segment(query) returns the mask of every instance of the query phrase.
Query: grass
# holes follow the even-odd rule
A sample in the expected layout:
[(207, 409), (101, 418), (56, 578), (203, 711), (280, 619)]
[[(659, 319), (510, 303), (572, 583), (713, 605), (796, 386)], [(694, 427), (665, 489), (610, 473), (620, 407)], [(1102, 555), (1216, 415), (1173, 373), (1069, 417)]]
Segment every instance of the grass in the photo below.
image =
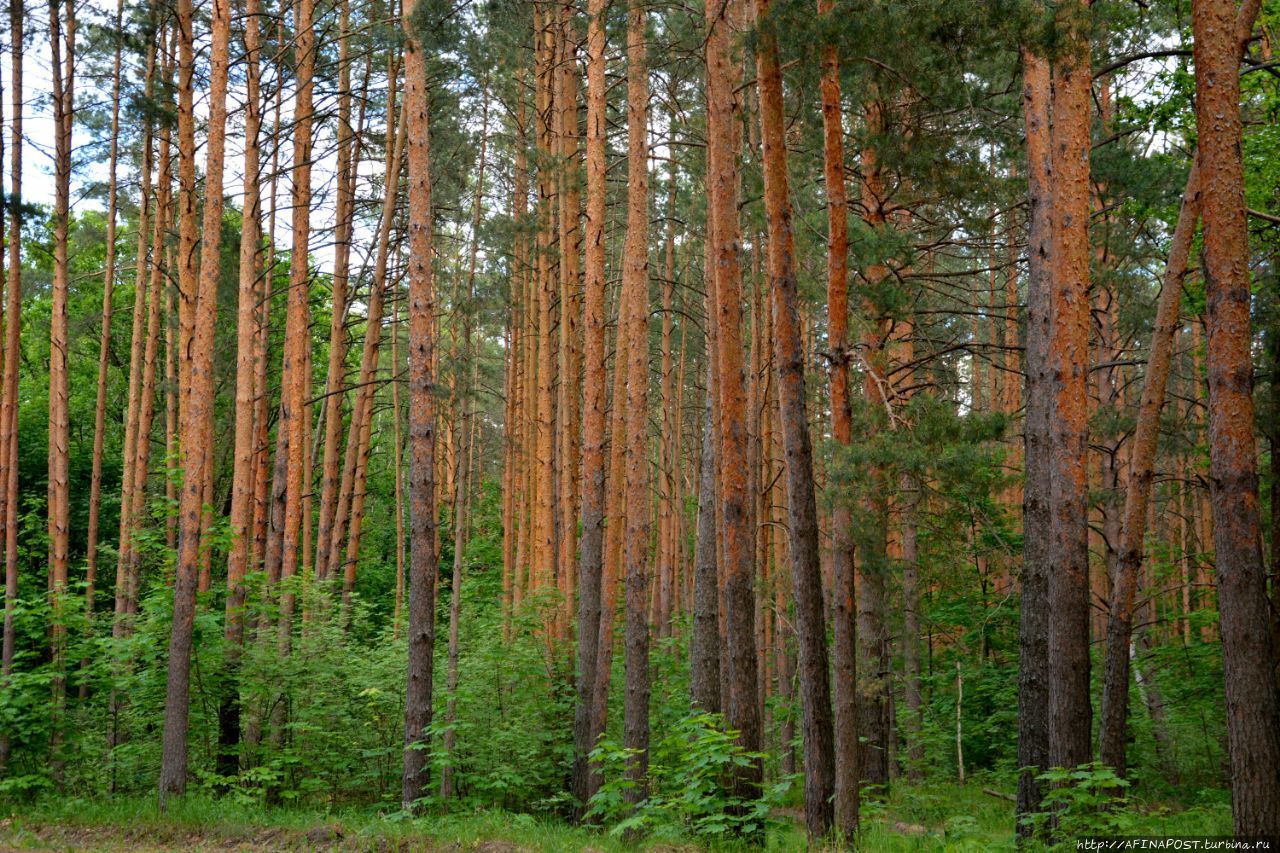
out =
[[(113, 851), (204, 850), (471, 850), (499, 853), (522, 851), (693, 851), (705, 848), (693, 842), (650, 841), (627, 844), (605, 833), (577, 827), (553, 818), (488, 810), (435, 814), (413, 819), (370, 808), (327, 811), (299, 807), (271, 808), (195, 794), (171, 801), (167, 810), (160, 812), (154, 798), (124, 797), (109, 799), (44, 798), (33, 804), (0, 803), (0, 849), (68, 849)], [(963, 786), (947, 783), (896, 786), (883, 797), (863, 797), (863, 827), (857, 847), (869, 851), (985, 851), (1014, 850), (1013, 803), (988, 792), (997, 786), (979, 781)], [(1166, 835), (1230, 835), (1230, 811), (1220, 800), (1187, 807), (1137, 802), (1123, 812), (1118, 827), (1123, 834)], [(787, 809), (765, 847), (770, 851), (806, 850), (800, 812)], [(717, 845), (720, 850), (744, 849), (739, 845)]]

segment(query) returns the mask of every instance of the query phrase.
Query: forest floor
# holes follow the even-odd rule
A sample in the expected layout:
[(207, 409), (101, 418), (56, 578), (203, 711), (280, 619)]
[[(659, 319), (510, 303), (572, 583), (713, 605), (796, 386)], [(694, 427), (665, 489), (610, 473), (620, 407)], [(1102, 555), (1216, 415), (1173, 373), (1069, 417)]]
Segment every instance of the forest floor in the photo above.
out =
[[(402, 820), (368, 811), (327, 814), (296, 809), (267, 809), (194, 796), (172, 803), (165, 813), (158, 812), (153, 798), (121, 798), (109, 801), (43, 800), (33, 805), (0, 804), (0, 851), (55, 850), (100, 851), (264, 851), (289, 850), (374, 851), (476, 851), (480, 853), (523, 853), (537, 851), (580, 851), (594, 853), (640, 849), (661, 853), (681, 853), (703, 849), (697, 842), (652, 841), (626, 844), (613, 837), (552, 820), (494, 811), (429, 816), (415, 820)], [(885, 803), (866, 801), (863, 849), (885, 850), (958, 849), (986, 850), (1011, 844), (1012, 808), (1008, 801), (983, 795), (978, 787), (941, 786), (904, 787)], [(800, 810), (784, 809), (776, 815), (779, 825), (769, 837), (768, 850), (805, 850)]]
[[(459, 812), (407, 820), (365, 809), (329, 813), (299, 809), (270, 809), (193, 795), (171, 803), (167, 812), (159, 813), (153, 798), (120, 798), (109, 800), (44, 799), (35, 804), (0, 803), (0, 851), (55, 850), (98, 851), (271, 851), (282, 850), (534, 853), (541, 851), (578, 851), (594, 853), (641, 849), (661, 853), (683, 853), (707, 848), (693, 841), (651, 841), (631, 843), (552, 819), (495, 811)], [(1013, 806), (1006, 793), (973, 783), (897, 786), (885, 801), (865, 797), (860, 849), (872, 851), (968, 851), (1013, 850)], [(775, 816), (779, 823), (769, 837), (767, 851), (806, 850), (799, 809), (782, 809)], [(1149, 832), (1175, 831), (1161, 822), (1141, 827)], [(716, 850), (742, 849), (742, 845), (716, 845)], [(1196, 824), (1197, 833), (1214, 829)]]

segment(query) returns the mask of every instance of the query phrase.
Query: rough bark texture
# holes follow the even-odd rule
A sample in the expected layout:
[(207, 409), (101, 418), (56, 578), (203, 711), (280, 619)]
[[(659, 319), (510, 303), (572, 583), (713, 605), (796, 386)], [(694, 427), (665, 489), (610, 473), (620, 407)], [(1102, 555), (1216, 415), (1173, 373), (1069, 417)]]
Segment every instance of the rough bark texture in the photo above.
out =
[[(847, 446), (852, 440), (849, 366), (850, 362), (848, 319), (848, 239), (839, 58), (834, 44), (823, 46), (821, 91), (824, 135), (824, 169), (828, 215), (827, 287), (828, 331), (830, 354), (830, 395), (832, 436), (837, 443)], [(855, 837), (859, 819), (857, 700), (857, 650), (855, 574), (851, 507), (842, 503), (832, 509), (832, 654), (834, 670), (834, 818), (836, 830), (848, 838)], [(834, 7), (832, 0), (818, 0), (819, 15), (830, 15)]]
[(632, 0), (629, 7), (627, 32), (628, 82), (628, 205), (627, 234), (624, 248), (622, 289), (627, 295), (627, 308), (622, 327), (627, 337), (626, 493), (624, 551), (625, 577), (625, 650), (624, 747), (636, 753), (628, 759), (626, 774), (633, 784), (625, 794), (629, 802), (639, 803), (647, 794), (649, 723), (649, 638), (648, 609), (650, 516), (647, 397), (649, 378), (648, 317), (649, 313), (648, 248), (648, 180), (647, 107), (649, 92), (646, 57), (647, 19), (645, 0)]
[(1023, 109), (1027, 143), (1029, 220), (1026, 336), (1025, 484), (1023, 498), (1024, 553), (1021, 582), (1019, 686), (1018, 765), (1029, 769), (1020, 773), (1016, 807), (1019, 820), (1017, 830), (1021, 838), (1030, 835), (1030, 826), (1023, 818), (1040, 810), (1042, 794), (1035, 775), (1048, 767), (1048, 606), (1049, 470), (1047, 367), (1051, 247), (1050, 158), (1049, 121), (1050, 72), (1048, 61), (1023, 48)]
[[(858, 766), (860, 777), (871, 785), (886, 785), (889, 780), (891, 742), (890, 661), (886, 623), (886, 585), (888, 570), (889, 479), (881, 466), (870, 466), (866, 476), (873, 484), (863, 502), (867, 525), (861, 533), (861, 557), (857, 565), (857, 640), (862, 666), (857, 683), (858, 726), (860, 743)], [(890, 375), (886, 347), (889, 324), (881, 306), (871, 298), (862, 300), (865, 315), (860, 350), (863, 372), (863, 395), (874, 424), (881, 430), (889, 426), (884, 416)], [(864, 225), (879, 232), (885, 229), (886, 186), (878, 152), (871, 143), (861, 150), (862, 182), (861, 189)], [(868, 132), (874, 138), (885, 130), (884, 105), (872, 98), (865, 106)], [(874, 294), (889, 273), (883, 261), (869, 264), (863, 273), (870, 293)]]
[(1054, 767), (1073, 767), (1091, 760), (1091, 710), (1089, 686), (1089, 600), (1086, 444), (1088, 411), (1089, 234), (1090, 70), (1087, 30), (1088, 4), (1072, 3), (1062, 10), (1068, 41), (1054, 73), (1051, 105), (1052, 183), (1052, 258), (1049, 309), (1048, 386), (1042, 390), (1050, 396), (1050, 535), (1046, 557), (1052, 569), (1049, 575), (1049, 762)]
[[(117, 5), (115, 24), (117, 32), (113, 63), (112, 83), (111, 136), (109, 144), (106, 252), (96, 394), (87, 540), (85, 606), (86, 621), (93, 616), (98, 560), (98, 545), (100, 522), (103, 454), (110, 352), (110, 338), (116, 270), (117, 214), (118, 201), (117, 186), (121, 92), (121, 71), (123, 36), (121, 28), (124, 3), (120, 0)], [(88, 680), (81, 684), (81, 697), (87, 696)]]
[(351, 125), (350, 45), (350, 2), (344, 0), (339, 5), (339, 98), (337, 124), (337, 182), (335, 221), (334, 267), (330, 303), (331, 314), (324, 408), (324, 452), (322, 464), (322, 480), (314, 568), (317, 581), (330, 577), (330, 541), (339, 482), (339, 447), (342, 431), (343, 390), (347, 347), (345, 323), (347, 312), (350, 262), (354, 223), (355, 192), (358, 164), (358, 138)]
[(598, 787), (598, 777), (590, 771), (588, 757), (599, 730), (593, 719), (592, 694), (598, 650), (603, 565), (607, 383), (605, 243), (606, 184), (606, 59), (605, 0), (591, 0), (588, 6), (586, 152), (586, 219), (584, 273), (584, 392), (582, 432), (582, 470), (580, 490), (582, 508), (578, 584), (577, 702), (575, 712), (575, 755), (573, 792), (581, 805), (587, 803)]
[(253, 505), (254, 467), (255, 398), (266, 391), (256, 385), (255, 340), (257, 336), (260, 294), (261, 211), (259, 134), (261, 129), (259, 58), (259, 0), (246, 0), (243, 36), (246, 68), (244, 195), (239, 261), (234, 441), (230, 521), (232, 540), (228, 556), (224, 632), (226, 647), (226, 683), (220, 703), (218, 772), (227, 777), (237, 774), (240, 733), (239, 664), (244, 638), (245, 574), (249, 567)]
[(426, 788), (432, 703), (433, 652), (435, 635), (434, 598), (437, 555), (434, 495), (435, 410), (432, 398), (432, 327), (433, 323), (432, 230), (427, 79), (426, 57), (413, 35), (416, 0), (405, 8), (404, 26), (408, 36), (405, 49), (406, 156), (408, 165), (409, 333), (410, 550), (408, 624), (408, 676), (405, 711), (405, 745), (402, 787), (402, 809), (414, 811)]
[(1210, 478), (1231, 774), (1234, 831), (1237, 836), (1280, 836), (1280, 704), (1274, 682), (1274, 649), (1272, 645), (1261, 548), (1252, 382), (1249, 257), (1241, 147), (1239, 51), (1235, 25), (1236, 11), (1233, 0), (1197, 0), (1193, 4), (1194, 52), (1204, 225), (1203, 253), (1207, 303)]
[[(821, 838), (831, 830), (834, 783), (833, 730), (813, 466), (813, 456), (805, 405), (804, 350), (800, 317), (788, 183), (782, 79), (775, 26), (768, 19), (769, 0), (756, 0), (757, 22), (761, 29), (757, 60), (766, 217), (768, 230), (768, 265), (779, 410), (787, 483), (788, 527), (800, 669), (806, 827), (811, 838)], [(850, 835), (857, 819), (844, 816)]]
[[(9, 205), (9, 229), (3, 383), (0, 387), (0, 485), (4, 497), (0, 510), (3, 515), (5, 579), (4, 619), (0, 663), (0, 684), (6, 683), (11, 674), (15, 650), (15, 631), (14, 614), (18, 589), (17, 534), (18, 485), (17, 430), (18, 353), (20, 348), (21, 315), (21, 239), (22, 217), (21, 206)], [(13, 199), (21, 198), (22, 159), (23, 49), (10, 50), (11, 78), (10, 194)], [(18, 0), (10, 0), (10, 45), (20, 46), (24, 44), (23, 4)], [(0, 769), (7, 765), (11, 743), (7, 735), (0, 737)]]
[(74, 4), (67, 2), (64, 15), (61, 2), (50, 2), (50, 36), (55, 134), (53, 236), (53, 279), (51, 293), (48, 424), (48, 487), (47, 492), (48, 584), (51, 613), (50, 648), (52, 663), (51, 735), (50, 740), (51, 768), (56, 786), (62, 783), (62, 761), (61, 752), (65, 686), (64, 660), (66, 628), (63, 622), (64, 593), (68, 581), (70, 488), (69, 483), (69, 443), (68, 306), (70, 282), (69, 231), (70, 181), (72, 166), (72, 126), (74, 106), (75, 30)]
[[(758, 695), (757, 651), (755, 643), (753, 532), (751, 525), (752, 498), (747, 455), (746, 381), (743, 370), (742, 321), (742, 284), (738, 253), (740, 249), (737, 203), (739, 177), (736, 162), (739, 140), (741, 64), (730, 53), (734, 34), (740, 27), (742, 11), (738, 0), (729, 0), (724, 5), (707, 5), (707, 35), (705, 46), (707, 69), (708, 122), (707, 181), (713, 222), (717, 341), (720, 450), (720, 510), (722, 514), (723, 559), (719, 561), (725, 608), (724, 631), (727, 649), (724, 657), (725, 709), (727, 723), (739, 732), (739, 743), (750, 752), (760, 751), (762, 732)], [(762, 768), (757, 761), (735, 769), (734, 785), (740, 794), (752, 796), (760, 784)]]
[(721, 711), (720, 634), (718, 595), (716, 531), (716, 463), (714, 370), (708, 358), (699, 470), (698, 507), (694, 562), (693, 595), (693, 622), (690, 640), (690, 689), (692, 705), (707, 712)]
[[(216, 0), (213, 6), (209, 98), (209, 130), (206, 144), (205, 199), (200, 274), (192, 312), (193, 326), (183, 431), (185, 467), (179, 511), (180, 537), (175, 576), (173, 622), (170, 638), (162, 764), (159, 784), (161, 804), (169, 794), (182, 794), (186, 785), (188, 699), (195, 598), (201, 555), (206, 479), (213, 475), (210, 470), (214, 393), (213, 358), (223, 198), (222, 194), (230, 31), (230, 0)], [(190, 27), (190, 14), (179, 20), (179, 26)]]

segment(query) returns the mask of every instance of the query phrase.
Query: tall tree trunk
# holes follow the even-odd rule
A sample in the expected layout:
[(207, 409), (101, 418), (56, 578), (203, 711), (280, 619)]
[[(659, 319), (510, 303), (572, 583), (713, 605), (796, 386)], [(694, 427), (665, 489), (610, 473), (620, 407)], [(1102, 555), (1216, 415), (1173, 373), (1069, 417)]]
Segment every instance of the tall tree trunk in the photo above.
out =
[(1195, 0), (1193, 18), (1197, 126), (1201, 156), (1204, 234), (1203, 250), (1207, 300), (1210, 480), (1231, 773), (1234, 833), (1239, 836), (1280, 836), (1280, 703), (1274, 683), (1275, 650), (1272, 646), (1261, 549), (1252, 383), (1249, 258), (1241, 143), (1239, 51), (1235, 25), (1235, 3), (1228, 0)]
[[(832, 436), (839, 445), (848, 446), (852, 440), (849, 364), (851, 357), (848, 328), (848, 239), (839, 58), (834, 44), (823, 45), (821, 90), (824, 136), (824, 172), (828, 217), (827, 286), (828, 331), (830, 354), (830, 395)], [(832, 597), (834, 688), (834, 820), (836, 830), (849, 840), (856, 835), (859, 819), (857, 697), (857, 655), (854, 550), (851, 507), (842, 502), (833, 508)], [(830, 16), (834, 9), (833, 0), (818, 0), (818, 15)]]
[(1048, 379), (1049, 303), (1052, 209), (1050, 197), (1051, 164), (1050, 125), (1050, 71), (1048, 61), (1024, 47), (1022, 100), (1027, 143), (1029, 220), (1025, 359), (1026, 391), (1023, 516), (1024, 543), (1019, 634), (1018, 765), (1026, 769), (1020, 773), (1016, 806), (1018, 837), (1027, 838), (1032, 833), (1028, 816), (1041, 810), (1042, 793), (1036, 775), (1048, 767), (1048, 651), (1049, 611), (1048, 584), (1050, 567), (1048, 550), (1050, 465)]
[[(742, 286), (738, 254), (740, 233), (737, 208), (739, 174), (736, 163), (739, 141), (741, 65), (730, 52), (734, 33), (741, 30), (741, 3), (732, 0), (722, 5), (707, 5), (705, 53), (707, 66), (708, 128), (708, 191), (713, 222), (717, 341), (719, 373), (716, 384), (720, 399), (720, 510), (723, 514), (723, 559), (719, 561), (725, 601), (726, 677), (726, 721), (738, 731), (741, 747), (757, 753), (763, 740), (758, 701), (754, 601), (753, 531), (750, 526), (751, 495), (747, 461), (746, 388), (742, 364), (741, 320)], [(763, 769), (757, 760), (735, 768), (733, 785), (739, 794), (750, 797), (758, 790)]]
[(55, 136), (53, 237), (54, 249), (50, 328), (48, 479), (48, 556), (51, 617), (52, 697), (50, 746), (52, 774), (56, 785), (62, 786), (62, 718), (65, 702), (65, 631), (63, 607), (69, 560), (69, 447), (68, 304), (70, 283), (69, 230), (70, 180), (72, 165), (72, 129), (74, 106), (75, 37), (76, 24), (74, 4), (67, 1), (64, 13), (58, 0), (50, 3), (50, 36)]
[(261, 128), (260, 76), (258, 63), (260, 47), (259, 22), (260, 0), (246, 0), (243, 38), (246, 68), (245, 133), (242, 229), (239, 250), (234, 445), (230, 523), (232, 539), (228, 555), (224, 626), (226, 681), (220, 701), (218, 771), (224, 777), (235, 776), (239, 771), (240, 713), (239, 680), (240, 658), (244, 639), (245, 575), (249, 567), (253, 505), (255, 406), (256, 395), (267, 392), (256, 385), (255, 345), (258, 332), (260, 288), (261, 212), (259, 135)]
[[(153, 206), (152, 187), (156, 126), (153, 119), (146, 124), (143, 142), (131, 338), (130, 343), (129, 387), (124, 418), (124, 438), (115, 588), (113, 636), (119, 638), (128, 634), (132, 598), (130, 590), (134, 527), (136, 523), (132, 510), (135, 490), (145, 483), (147, 472), (138, 468), (141, 448), (138, 438), (143, 394), (144, 348), (152, 346), (152, 376), (154, 381), (154, 358), (158, 341), (159, 299), (148, 300), (150, 273), (161, 265), (163, 248), (153, 237), (152, 228), (163, 234), (161, 224), (166, 214), (158, 208), (163, 188), (157, 185)], [(144, 97), (150, 99), (154, 92), (154, 83), (159, 44), (167, 36), (158, 31), (149, 46)], [(117, 694), (113, 693), (112, 704), (113, 727), (110, 737), (112, 743), (116, 743), (115, 714)], [(152, 330), (148, 321), (150, 312), (156, 315), (156, 327)], [(147, 451), (151, 447), (148, 434)]]
[(648, 243), (649, 228), (648, 113), (649, 86), (646, 51), (647, 27), (646, 0), (630, 0), (627, 31), (628, 217), (624, 248), (622, 290), (627, 311), (621, 317), (620, 332), (627, 334), (626, 382), (627, 398), (625, 466), (624, 558), (625, 566), (625, 684), (623, 745), (633, 753), (628, 760), (626, 774), (632, 784), (625, 793), (627, 801), (636, 805), (647, 796), (650, 692), (648, 603), (649, 595), (650, 498), (647, 405), (649, 378), (648, 318), (649, 314)]
[(577, 703), (575, 710), (575, 758), (572, 791), (583, 807), (598, 790), (599, 776), (591, 771), (588, 758), (600, 729), (593, 717), (593, 696), (601, 619), (601, 592), (603, 568), (607, 384), (605, 236), (606, 194), (606, 0), (590, 0), (588, 7), (586, 127), (586, 220), (584, 267), (583, 367), (582, 474), (580, 493), (582, 503), (578, 585)]
[[(9, 227), (3, 383), (0, 387), (0, 486), (4, 497), (0, 511), (3, 515), (5, 575), (4, 619), (0, 663), (0, 685), (7, 685), (12, 674), (16, 637), (14, 620), (18, 588), (17, 537), (18, 497), (18, 452), (17, 418), (18, 368), (21, 328), (21, 248), (22, 212), (20, 205), (13, 203), (8, 206)], [(23, 101), (24, 4), (10, 0), (10, 46), (11, 74), (10, 199), (15, 202), (21, 198), (22, 174), (22, 113)], [(0, 737), (0, 772), (7, 766), (12, 743), (7, 733)]]
[(341, 564), (343, 571), (342, 596), (344, 613), (349, 607), (355, 581), (356, 561), (352, 558), (342, 559), (344, 536), (351, 556), (350, 541), (361, 521), (354, 505), (365, 490), (365, 468), (361, 462), (367, 458), (369, 447), (369, 432), (372, 421), (390, 251), (391, 230), (395, 217), (400, 170), (406, 144), (407, 114), (402, 110), (396, 125), (396, 84), (397, 66), (393, 63), (389, 70), (391, 81), (388, 88), (388, 130), (396, 126), (386, 152), (385, 173), (390, 178), (385, 182), (381, 214), (376, 239), (375, 262), (366, 312), (364, 341), (355, 402), (353, 406), (336, 506), (331, 525), (326, 564), (328, 575), (335, 573)]
[[(554, 334), (556, 293), (552, 255), (553, 210), (555, 202), (555, 183), (552, 167), (552, 122), (554, 114), (554, 74), (556, 37), (550, 9), (545, 1), (534, 5), (537, 113), (535, 119), (536, 137), (541, 163), (538, 169), (536, 296), (536, 407), (534, 417), (533, 464), (534, 468), (530, 590), (545, 590), (555, 585), (556, 552), (555, 543), (555, 393), (556, 339)], [(547, 643), (552, 643), (558, 611), (550, 609), (544, 614)]]
[[(832, 828), (832, 799), (834, 787), (833, 731), (812, 452), (805, 402), (804, 358), (788, 184), (782, 77), (774, 22), (768, 20), (769, 0), (756, 0), (757, 24), (761, 29), (757, 59), (766, 218), (768, 227), (768, 260), (780, 424), (786, 460), (788, 523), (800, 664), (799, 674), (803, 727), (806, 829), (812, 839), (824, 837)], [(856, 829), (856, 820), (845, 815), (843, 828)], [(837, 169), (835, 183), (842, 183), (842, 176)]]
[[(162, 762), (159, 785), (161, 804), (169, 794), (182, 794), (186, 785), (189, 670), (193, 636), (196, 585), (198, 580), (207, 478), (211, 479), (209, 444), (212, 440), (214, 391), (213, 352), (217, 306), (223, 197), (223, 176), (230, 31), (230, 0), (215, 0), (212, 10), (212, 41), (210, 65), (208, 138), (206, 142), (205, 197), (199, 284), (192, 311), (194, 321), (187, 400), (183, 429), (186, 466), (179, 509), (181, 532), (175, 573), (173, 622), (170, 636)], [(190, 8), (179, 16), (179, 27), (191, 27)]]
[(1052, 176), (1053, 196), (1051, 291), (1049, 305), (1048, 386), (1042, 390), (1050, 396), (1050, 538), (1047, 558), (1053, 569), (1049, 576), (1049, 762), (1054, 767), (1075, 767), (1091, 760), (1091, 711), (1089, 687), (1089, 600), (1087, 490), (1088, 349), (1090, 88), (1091, 80), (1087, 1), (1070, 4), (1062, 12), (1068, 42), (1054, 72), (1051, 104)]
[(396, 582), (393, 615), (393, 636), (396, 640), (400, 636), (405, 589), (405, 566), (404, 525), (402, 420), (400, 393), (399, 317), (400, 305), (398, 299), (393, 306), (391, 329), (391, 355), (393, 438), (393, 468), (395, 499), (395, 536)]
[[(116, 43), (113, 62), (112, 87), (111, 138), (109, 144), (106, 250), (96, 396), (87, 540), (85, 606), (85, 621), (91, 622), (94, 609), (95, 585), (97, 575), (102, 481), (102, 470), (111, 328), (115, 279), (118, 195), (117, 190), (121, 88), (123, 0), (118, 0), (115, 19)], [(81, 699), (88, 695), (88, 680), (80, 685)], [(86, 659), (82, 664), (82, 669), (89, 665)]]
[(310, 345), (310, 273), (308, 261), (310, 226), (312, 143), (315, 55), (314, 0), (299, 0), (296, 6), (294, 49), (297, 86), (293, 110), (292, 209), (292, 239), (281, 386), (282, 404), (278, 429), (286, 434), (288, 440), (280, 572), (281, 587), (278, 642), (282, 655), (290, 651), (295, 597), (291, 580), (297, 573), (301, 561), (300, 540), (304, 494), (311, 485), (304, 481), (304, 456), (307, 452), (307, 370)]
[[(1133, 440), (1115, 577), (1109, 605), (1099, 739), (1099, 759), (1123, 776), (1127, 767), (1125, 727), (1128, 713), (1129, 677), (1134, 598), (1144, 555), (1143, 540), (1146, 528), (1163, 405), (1178, 330), (1181, 326), (1180, 308), (1183, 284), (1202, 205), (1199, 153), (1194, 154), (1176, 223), (1158, 303)], [(1239, 50), (1245, 50), (1262, 0), (1246, 0), (1237, 13), (1235, 33)], [(1190, 587), (1184, 583), (1184, 596)]]
[[(863, 503), (869, 522), (863, 541), (862, 558), (856, 566), (858, 590), (857, 640), (864, 669), (858, 680), (858, 711), (860, 746), (858, 768), (861, 778), (872, 785), (886, 785), (889, 780), (889, 754), (891, 746), (888, 636), (886, 626), (886, 587), (888, 568), (889, 479), (883, 468), (874, 465), (867, 475), (873, 485)], [(864, 299), (865, 324), (861, 344), (864, 371), (863, 394), (872, 416), (881, 429), (889, 428), (883, 417), (890, 377), (886, 348), (889, 325), (881, 307), (869, 299)], [(886, 188), (878, 153), (870, 143), (861, 150), (863, 218), (867, 226), (878, 231), (885, 231)], [(866, 103), (867, 130), (873, 138), (885, 131), (884, 105), (873, 98)], [(873, 293), (889, 273), (883, 262), (870, 264), (863, 274)]]
[(470, 455), (474, 444), (474, 416), (471, 409), (475, 383), (468, 378), (477, 368), (472, 346), (471, 313), (474, 309), (476, 269), (479, 249), (479, 234), (483, 205), (489, 111), (489, 97), (487, 87), (483, 94), (481, 138), (471, 222), (471, 243), (464, 304), (456, 307), (461, 309), (462, 338), (459, 358), (458, 401), (460, 410), (456, 418), (463, 438), (458, 454), (458, 471), (455, 478), (454, 515), (454, 550), (451, 583), (448, 647), (447, 698), (444, 743), (446, 758), (441, 777), (441, 800), (448, 800), (454, 795), (453, 756), (456, 737), (453, 724), (456, 718), (462, 583), (468, 534), (468, 509), (471, 481)]
[[(692, 706), (703, 711), (717, 713), (721, 710), (720, 633), (717, 568), (716, 503), (716, 457), (715, 402), (714, 369), (708, 353), (699, 467), (698, 508), (694, 561), (693, 622), (690, 644), (690, 689)], [(712, 331), (711, 323), (707, 322), (708, 338)]]
[(431, 389), (433, 293), (432, 270), (432, 229), (427, 78), (426, 56), (414, 33), (413, 20), (419, 0), (406, 6), (403, 25), (407, 36), (404, 53), (406, 132), (406, 153), (408, 166), (409, 342), (410, 412), (409, 416), (411, 545), (409, 574), (408, 641), (408, 683), (405, 707), (405, 744), (401, 802), (404, 811), (415, 811), (426, 788), (432, 708), (432, 658), (435, 638), (434, 599), (437, 554), (435, 544), (434, 469), (435, 415)]
[(579, 252), (581, 229), (580, 157), (578, 143), (578, 76), (573, 18), (576, 13), (575, 3), (562, 0), (556, 19), (556, 38), (559, 55), (556, 76), (556, 137), (558, 145), (559, 177), (559, 349), (557, 401), (560, 424), (557, 434), (558, 494), (559, 525), (557, 571), (561, 603), (559, 639), (563, 642), (570, 640), (575, 611), (576, 561), (580, 467), (582, 362), (579, 340), (582, 322), (581, 267)]
[[(906, 729), (907, 753), (907, 775), (909, 783), (923, 781), (925, 766), (925, 753), (923, 739), (924, 708), (921, 687), (921, 666), (919, 645), (921, 606), (919, 590), (919, 568), (917, 530), (917, 521), (921, 490), (914, 476), (904, 475), (902, 481), (904, 496), (902, 511), (902, 536), (903, 656), (903, 666), (905, 678), (905, 699), (908, 717)], [(1006, 375), (1006, 382), (1016, 382), (1017, 374)]]
[(338, 67), (339, 79), (337, 177), (335, 220), (334, 270), (332, 277), (330, 331), (324, 414), (324, 450), (316, 551), (314, 559), (315, 576), (318, 581), (328, 580), (331, 572), (329, 547), (339, 481), (339, 444), (342, 433), (342, 416), (347, 348), (345, 322), (347, 314), (350, 261), (354, 229), (355, 203), (359, 140), (351, 125), (350, 42), (350, 0), (343, 0), (339, 5), (339, 48)]

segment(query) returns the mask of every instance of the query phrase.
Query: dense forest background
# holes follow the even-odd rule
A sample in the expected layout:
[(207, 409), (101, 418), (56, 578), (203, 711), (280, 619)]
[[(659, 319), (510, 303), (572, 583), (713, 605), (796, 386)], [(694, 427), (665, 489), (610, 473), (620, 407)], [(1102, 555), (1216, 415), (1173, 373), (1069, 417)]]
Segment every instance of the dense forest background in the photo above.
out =
[(977, 849), (1112, 833), (1280, 835), (1280, 393), (1280, 63), (1272, 56), (1280, 6), (1273, 0), (996, 0), (718, 0), (714, 3), (384, 0), (52, 0), (47, 7), (11, 0), (3, 70), (4, 341), (0, 393), (0, 511), (6, 583), (0, 713), (0, 810), (58, 820), (160, 795), (160, 802), (441, 820), (500, 812), (597, 828), (532, 843), (556, 849), (599, 837), (794, 847), (819, 837), (881, 849), (933, 840)]

